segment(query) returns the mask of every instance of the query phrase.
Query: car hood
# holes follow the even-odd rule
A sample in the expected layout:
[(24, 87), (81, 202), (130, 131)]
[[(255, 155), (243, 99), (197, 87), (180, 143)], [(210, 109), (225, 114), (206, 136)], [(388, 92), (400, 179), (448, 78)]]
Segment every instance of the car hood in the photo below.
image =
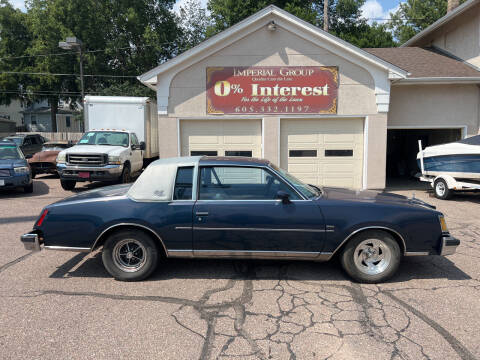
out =
[(11, 169), (15, 167), (25, 166), (27, 165), (27, 161), (22, 159), (12, 160), (8, 159), (10, 160), (0, 160), (0, 169)]
[(384, 203), (406, 206), (418, 206), (427, 207), (431, 209), (435, 209), (435, 206), (434, 206), (416, 198), (411, 198), (401, 195), (372, 190), (353, 190), (340, 188), (324, 187), (324, 198), (331, 200), (336, 200), (354, 202)]
[(129, 148), (121, 146), (97, 145), (76, 145), (68, 149), (62, 151), (62, 153), (73, 154), (103, 154), (116, 155)]
[(116, 185), (104, 187), (80, 193), (63, 199), (59, 201), (52, 204), (51, 206), (61, 205), (66, 203), (90, 201), (95, 201), (104, 200), (106, 201), (110, 198), (125, 195), (128, 191), (132, 184), (119, 184), (121, 185)]
[(55, 163), (56, 161), (57, 156), (60, 151), (42, 151), (33, 155), (33, 157), (29, 159), (28, 160), (29, 163), (44, 162)]

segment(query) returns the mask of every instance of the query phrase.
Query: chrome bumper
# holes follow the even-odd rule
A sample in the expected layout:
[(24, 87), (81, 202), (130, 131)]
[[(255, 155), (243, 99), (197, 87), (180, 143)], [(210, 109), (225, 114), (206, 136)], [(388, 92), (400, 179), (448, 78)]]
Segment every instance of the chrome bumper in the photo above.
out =
[(457, 239), (450, 236), (442, 236), (440, 252), (441, 257), (442, 256), (451, 255), (455, 253), (456, 249), (459, 245), (461, 241)]
[(39, 238), (38, 234), (28, 233), (21, 236), (21, 241), (23, 244), (26, 250), (36, 251), (40, 251), (41, 249)]

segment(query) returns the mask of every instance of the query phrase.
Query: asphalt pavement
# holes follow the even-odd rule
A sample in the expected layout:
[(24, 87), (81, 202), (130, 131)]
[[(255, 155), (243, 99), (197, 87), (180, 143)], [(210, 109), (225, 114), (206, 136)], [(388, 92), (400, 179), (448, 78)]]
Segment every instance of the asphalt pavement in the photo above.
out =
[[(19, 240), (20, 235), (29, 231), (44, 206), (72, 194), (61, 189), (58, 178), (40, 175), (34, 182), (34, 194), (0, 191), (0, 359), (255, 359), (475, 359), (480, 357), (480, 194), (465, 194), (448, 201), (436, 200), (427, 190), (415, 189), (416, 197), (433, 204), (444, 213), (452, 234), (463, 241), (455, 254), (447, 257), (405, 257), (396, 276), (387, 283), (376, 285), (361, 285), (351, 282), (342, 271), (338, 262), (323, 263), (282, 261), (200, 260), (165, 260), (150, 280), (136, 283), (119, 282), (112, 279), (103, 268), (99, 251), (93, 254), (46, 251), (32, 253), (25, 251)], [(76, 191), (83, 191), (99, 185), (80, 185)], [(399, 189), (394, 192), (411, 196), (412, 191)]]

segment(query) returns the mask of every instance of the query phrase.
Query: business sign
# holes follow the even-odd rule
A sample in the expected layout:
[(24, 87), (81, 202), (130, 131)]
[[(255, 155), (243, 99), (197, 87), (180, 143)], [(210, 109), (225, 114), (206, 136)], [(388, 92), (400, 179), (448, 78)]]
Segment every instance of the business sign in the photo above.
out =
[(286, 66), (284, 67), (207, 67), (206, 87), (207, 93), (207, 114), (213, 114), (335, 114), (337, 110), (338, 92), (338, 67), (300, 66)]

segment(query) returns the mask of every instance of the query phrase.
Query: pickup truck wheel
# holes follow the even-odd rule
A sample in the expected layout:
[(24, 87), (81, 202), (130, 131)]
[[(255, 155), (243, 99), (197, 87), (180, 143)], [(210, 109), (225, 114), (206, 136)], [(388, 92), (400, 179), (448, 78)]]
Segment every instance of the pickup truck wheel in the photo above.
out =
[(445, 180), (440, 178), (435, 181), (434, 186), (434, 190), (435, 196), (439, 199), (446, 200), (450, 198), (451, 198), (452, 192), (453, 191), (448, 188), (448, 185)]
[(125, 164), (120, 178), (120, 183), (125, 184), (130, 182), (131, 180), (130, 168), (128, 164)]
[(367, 231), (359, 234), (352, 238), (346, 245), (342, 253), (340, 258), (342, 266), (347, 273), (355, 280), (362, 283), (375, 283), (382, 282), (390, 278), (395, 273), (399, 266), (401, 258), (401, 250), (397, 242), (389, 233), (382, 231)]
[(70, 191), (74, 189), (76, 185), (76, 181), (70, 180), (61, 180), (61, 187), (65, 190)]
[(109, 273), (117, 280), (124, 281), (137, 281), (142, 280), (150, 276), (157, 266), (158, 260), (158, 251), (155, 243), (150, 236), (140, 231), (130, 230), (115, 232), (105, 242), (102, 253), (102, 258), (104, 266)]

